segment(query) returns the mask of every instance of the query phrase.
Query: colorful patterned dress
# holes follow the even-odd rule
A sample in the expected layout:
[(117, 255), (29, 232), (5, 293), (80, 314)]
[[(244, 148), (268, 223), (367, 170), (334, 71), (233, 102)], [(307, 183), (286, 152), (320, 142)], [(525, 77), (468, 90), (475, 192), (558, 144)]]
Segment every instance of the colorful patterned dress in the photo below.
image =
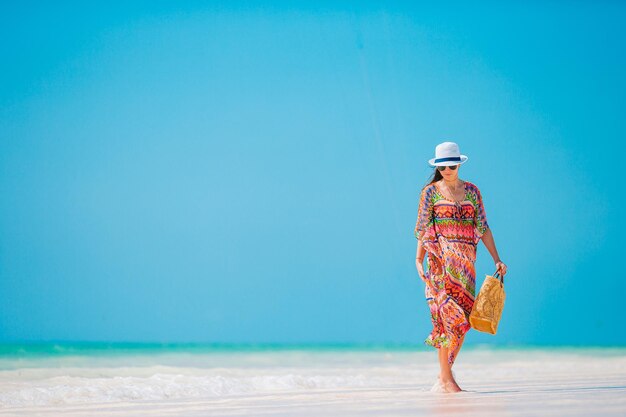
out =
[[(453, 364), (455, 357), (455, 350), (464, 334), (470, 329), (469, 318), (475, 298), (475, 263), (478, 242), (489, 226), (488, 225), (480, 191), (473, 183), (464, 180), (465, 198), (461, 201), (456, 203), (447, 199), (441, 192), (437, 184), (431, 183), (423, 188), (420, 197), (418, 215), (414, 233), (416, 238), (421, 240), (427, 255), (428, 269), (425, 273), (425, 295), (430, 310), (433, 330), (423, 343), (437, 348), (449, 347), (448, 363)], [(431, 266), (435, 260), (440, 261), (439, 265), (443, 265), (443, 273), (438, 275), (431, 272)]]

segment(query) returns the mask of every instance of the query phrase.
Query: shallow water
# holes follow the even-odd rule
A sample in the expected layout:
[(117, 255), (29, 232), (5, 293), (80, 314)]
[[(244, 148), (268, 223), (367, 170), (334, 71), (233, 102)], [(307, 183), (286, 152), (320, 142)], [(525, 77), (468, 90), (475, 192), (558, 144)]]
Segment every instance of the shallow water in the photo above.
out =
[(541, 410), (539, 400), (575, 415), (585, 410), (593, 414), (623, 415), (626, 410), (626, 348), (509, 348), (465, 347), (454, 367), (457, 380), (465, 392), (454, 394), (430, 393), (438, 372), (435, 349), (417, 348), (279, 348), (217, 348), (213, 346), (144, 346), (108, 347), (51, 345), (46, 347), (5, 347), (0, 358), (0, 415), (52, 415), (76, 412), (103, 415), (161, 415), (171, 413), (178, 415), (273, 415), (316, 415), (320, 413), (350, 415), (378, 414), (387, 415), (425, 415), (433, 412), (433, 407), (448, 407), (452, 398), (454, 402), (462, 401), (469, 414), (480, 411), (482, 415), (525, 412), (528, 416)]

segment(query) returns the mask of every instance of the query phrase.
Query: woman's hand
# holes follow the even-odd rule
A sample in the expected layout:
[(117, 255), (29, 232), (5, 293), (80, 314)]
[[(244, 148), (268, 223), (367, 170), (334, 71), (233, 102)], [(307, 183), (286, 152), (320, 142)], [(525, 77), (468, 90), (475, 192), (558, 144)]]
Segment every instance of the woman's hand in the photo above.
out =
[[(443, 270), (440, 263), (437, 259), (433, 257), (433, 259), (429, 258), (429, 262), (428, 263), (429, 267), (429, 271), (433, 274), (437, 275), (441, 275), (443, 272)], [(423, 264), (423, 260), (421, 261), (416, 257), (416, 266), (419, 276), (425, 281), (427, 281), (424, 270)]]
[(507, 271), (507, 267), (503, 262), (499, 261), (497, 261), (496, 264), (497, 271), (500, 271), (501, 276), (505, 276)]

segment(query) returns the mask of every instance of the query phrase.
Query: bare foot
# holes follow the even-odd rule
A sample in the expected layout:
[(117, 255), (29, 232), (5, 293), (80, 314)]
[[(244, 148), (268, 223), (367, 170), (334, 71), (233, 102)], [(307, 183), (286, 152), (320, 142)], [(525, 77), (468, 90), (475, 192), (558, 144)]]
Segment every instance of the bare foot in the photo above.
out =
[(451, 378), (443, 378), (442, 380), (441, 376), (438, 376), (438, 380), (440, 381), (444, 391), (450, 393), (463, 391), (460, 387), (455, 380), (453, 375)]
[(442, 384), (440, 379), (438, 378), (437, 380), (430, 390), (432, 392), (437, 392), (441, 393), (446, 392)]

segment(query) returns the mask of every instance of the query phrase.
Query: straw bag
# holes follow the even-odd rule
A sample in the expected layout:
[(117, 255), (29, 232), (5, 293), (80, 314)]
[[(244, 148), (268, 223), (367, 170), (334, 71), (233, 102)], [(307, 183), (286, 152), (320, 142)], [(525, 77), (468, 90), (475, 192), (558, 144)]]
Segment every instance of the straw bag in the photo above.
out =
[[(504, 305), (505, 297), (505, 293), (503, 283), (503, 277), (498, 270), (493, 276), (487, 275), (474, 302), (472, 310), (469, 317), (471, 327), (479, 331), (492, 334), (496, 334), (498, 325)], [(499, 274), (500, 279), (496, 278)]]

